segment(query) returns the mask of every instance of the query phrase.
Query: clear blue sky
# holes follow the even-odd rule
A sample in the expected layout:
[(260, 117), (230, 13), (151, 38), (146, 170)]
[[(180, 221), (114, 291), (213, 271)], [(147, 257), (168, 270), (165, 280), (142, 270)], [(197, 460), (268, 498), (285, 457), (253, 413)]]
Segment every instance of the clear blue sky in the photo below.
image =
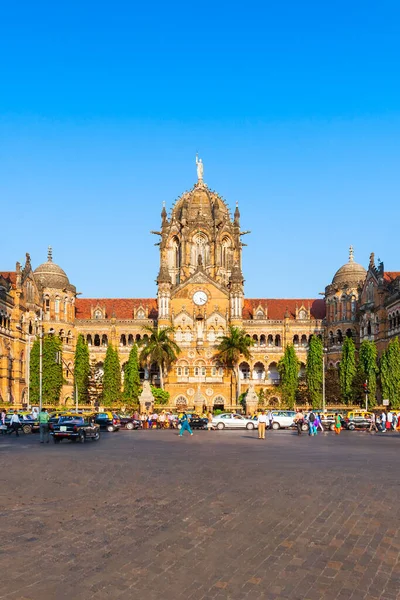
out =
[(0, 26), (0, 165), (1, 251), (0, 270), (12, 270), (29, 250), (34, 266), (45, 260), (48, 243), (53, 246), (54, 258), (85, 297), (154, 297), (158, 262), (157, 238), (148, 232), (159, 227), (162, 200), (170, 208), (173, 201), (196, 181), (195, 156), (197, 149), (205, 164), (205, 181), (233, 206), (239, 200), (243, 229), (250, 229), (243, 260), (247, 297), (315, 297), (329, 283), (336, 269), (347, 261), (349, 244), (355, 245), (355, 259), (366, 266), (371, 250), (384, 261), (386, 270), (399, 270), (400, 78), (400, 3), (396, 1), (250, 1), (245, 3), (176, 1), (172, 2), (26, 2), (3, 2)]

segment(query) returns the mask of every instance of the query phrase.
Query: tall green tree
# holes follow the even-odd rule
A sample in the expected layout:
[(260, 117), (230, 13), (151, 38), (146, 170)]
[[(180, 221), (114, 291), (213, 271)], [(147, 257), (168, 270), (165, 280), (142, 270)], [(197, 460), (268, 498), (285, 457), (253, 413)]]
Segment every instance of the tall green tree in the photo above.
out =
[(313, 408), (318, 408), (322, 405), (323, 379), (324, 358), (323, 357), (323, 345), (322, 341), (319, 337), (312, 335), (310, 340), (306, 366), (306, 380), (310, 398)]
[(149, 333), (148, 337), (141, 340), (139, 343), (142, 348), (139, 358), (141, 364), (147, 366), (148, 370), (154, 364), (158, 365), (160, 380), (160, 386), (164, 390), (164, 377), (165, 373), (177, 359), (180, 349), (177, 343), (172, 338), (174, 331), (174, 327), (168, 327), (161, 329), (157, 327), (145, 326), (144, 330)]
[(355, 346), (352, 337), (346, 337), (343, 343), (342, 350), (342, 357), (339, 368), (339, 374), (341, 393), (344, 403), (347, 404), (351, 403), (353, 398), (353, 382), (357, 372), (356, 361), (356, 355)]
[(365, 340), (361, 343), (359, 350), (359, 362), (358, 367), (364, 378), (364, 381), (368, 380), (369, 396), (368, 400), (370, 406), (376, 406), (377, 374), (379, 371), (377, 364), (377, 349), (375, 344), (373, 341)]
[(293, 344), (288, 344), (285, 349), (284, 355), (280, 360), (277, 367), (281, 377), (281, 384), (283, 396), (290, 409), (294, 409), (296, 394), (299, 384), (299, 377), (300, 363), (296, 355)]
[(110, 406), (120, 399), (121, 389), (121, 374), (120, 363), (117, 350), (110, 344), (108, 345), (104, 364), (103, 387), (102, 399), (105, 406)]
[(245, 330), (234, 326), (229, 327), (228, 335), (222, 337), (217, 347), (217, 352), (216, 359), (230, 369), (231, 369), (235, 376), (236, 382), (236, 404), (239, 400), (240, 390), (239, 368), (240, 360), (243, 358), (247, 360), (251, 360), (251, 353), (250, 349), (254, 342), (246, 333)]
[(89, 350), (88, 346), (82, 334), (79, 334), (77, 341), (75, 352), (74, 368), (75, 394), (77, 388), (78, 394), (78, 399), (79, 403), (86, 404), (89, 400), (90, 365)]
[(383, 398), (389, 400), (391, 408), (399, 409), (400, 405), (400, 345), (399, 340), (397, 337), (390, 341), (388, 347), (381, 357), (380, 366), (380, 374)]
[(137, 402), (139, 395), (141, 386), (140, 381), (138, 359), (138, 349), (136, 344), (134, 344), (130, 352), (128, 360), (125, 366), (124, 377), (124, 397), (133, 401)]
[[(43, 405), (58, 405), (64, 380), (62, 368), (62, 341), (57, 337), (46, 334), (43, 338), (42, 369), (42, 397)], [(33, 344), (30, 355), (30, 402), (33, 404), (39, 404), (40, 389), (40, 342), (37, 338)]]

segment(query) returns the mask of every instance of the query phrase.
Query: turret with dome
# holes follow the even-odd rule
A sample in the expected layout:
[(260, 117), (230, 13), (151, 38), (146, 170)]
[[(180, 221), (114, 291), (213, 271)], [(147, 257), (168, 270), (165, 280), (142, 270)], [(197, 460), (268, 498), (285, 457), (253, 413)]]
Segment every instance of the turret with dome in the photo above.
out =
[(47, 261), (36, 268), (33, 273), (36, 282), (40, 290), (42, 291), (44, 320), (50, 322), (56, 322), (63, 321), (68, 322), (73, 322), (75, 314), (75, 309), (76, 287), (70, 283), (67, 275), (63, 269), (53, 261), (53, 256), (52, 249), (49, 245), (48, 252)]

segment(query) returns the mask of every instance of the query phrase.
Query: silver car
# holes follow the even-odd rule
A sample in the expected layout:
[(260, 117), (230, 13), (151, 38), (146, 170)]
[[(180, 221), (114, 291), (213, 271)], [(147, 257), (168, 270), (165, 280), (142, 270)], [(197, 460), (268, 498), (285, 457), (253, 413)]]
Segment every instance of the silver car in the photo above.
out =
[(257, 429), (258, 425), (258, 421), (253, 419), (246, 418), (239, 414), (224, 413), (213, 417), (212, 422), (212, 427), (220, 430), (227, 429), (243, 429), (252, 430)]

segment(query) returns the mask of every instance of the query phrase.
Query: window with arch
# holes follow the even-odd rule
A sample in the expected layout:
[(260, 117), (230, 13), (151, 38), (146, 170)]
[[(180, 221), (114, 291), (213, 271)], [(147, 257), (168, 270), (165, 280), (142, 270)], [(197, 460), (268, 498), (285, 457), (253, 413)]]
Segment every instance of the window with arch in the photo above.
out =
[(265, 367), (263, 363), (261, 362), (256, 362), (253, 369), (253, 379), (259, 380), (260, 381), (265, 379)]
[(100, 309), (96, 309), (94, 314), (94, 318), (97, 319), (102, 319), (103, 317), (102, 311)]
[(351, 299), (351, 319), (354, 320), (356, 316), (356, 305), (357, 307), (356, 301), (356, 297), (353, 295)]
[(121, 334), (120, 339), (120, 346), (122, 346), (122, 347), (126, 346), (126, 336), (125, 334)]
[(306, 320), (307, 318), (307, 313), (305, 309), (301, 309), (298, 314), (298, 318), (301, 320)]
[(248, 363), (246, 362), (242, 362), (239, 366), (239, 375), (240, 379), (246, 380), (250, 379), (250, 367)]
[(192, 250), (192, 264), (196, 266), (199, 264), (203, 264), (204, 265), (208, 264), (208, 240), (207, 236), (203, 233), (199, 231), (193, 239)]
[(342, 320), (346, 320), (347, 316), (347, 300), (345, 296), (342, 296), (341, 301), (341, 318)]
[(224, 237), (221, 244), (221, 264), (222, 268), (227, 269), (229, 269), (230, 265), (230, 253), (231, 241), (228, 237)]
[(89, 334), (87, 336), (87, 342), (88, 346), (92, 346), (92, 336), (93, 335)]
[(187, 399), (182, 395), (181, 395), (176, 398), (175, 404), (178, 411), (186, 409), (188, 404)]
[(51, 312), (50, 311), (50, 299), (47, 295), (44, 299), (44, 311), (47, 313)]
[(266, 345), (266, 337), (263, 333), (260, 337), (260, 347), (265, 347)]
[(182, 376), (182, 367), (178, 366), (177, 369), (177, 376), (179, 376), (177, 377)]
[(145, 313), (143, 309), (139, 309), (137, 312), (136, 318), (140, 320), (146, 319), (145, 318)]

